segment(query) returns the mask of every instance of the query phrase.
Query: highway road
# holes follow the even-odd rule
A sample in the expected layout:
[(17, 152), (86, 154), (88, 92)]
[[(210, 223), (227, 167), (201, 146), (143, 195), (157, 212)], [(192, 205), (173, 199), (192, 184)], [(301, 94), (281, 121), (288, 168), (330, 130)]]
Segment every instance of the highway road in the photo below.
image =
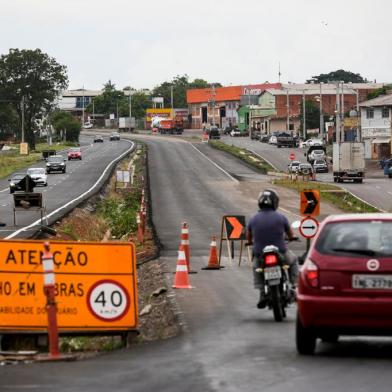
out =
[[(66, 173), (54, 173), (48, 174), (48, 187), (35, 187), (33, 192), (42, 192), (44, 204), (46, 208), (47, 221), (51, 224), (86, 198), (99, 190), (110, 174), (110, 170), (120, 157), (132, 148), (133, 144), (129, 141), (111, 142), (106, 138), (104, 143), (93, 143), (93, 137), (81, 137), (82, 161), (66, 161), (67, 168)], [(0, 238), (26, 238), (39, 229), (40, 221), (40, 213), (36, 211), (17, 211), (16, 216), (16, 223), (14, 227), (13, 216), (13, 196), (9, 191), (9, 181), (3, 178), (0, 182), (0, 221), (6, 223), (5, 227), (0, 228)], [(31, 167), (44, 167), (46, 162), (42, 161)], [(64, 151), (60, 153), (66, 158), (68, 154)]]
[[(295, 306), (290, 309), (287, 320), (279, 324), (274, 322), (270, 311), (256, 309), (257, 294), (252, 285), (251, 269), (245, 260), (240, 267), (235, 263), (231, 264), (225, 259), (226, 268), (219, 271), (205, 271), (200, 269), (207, 263), (210, 235), (219, 234), (221, 217), (225, 214), (244, 214), (248, 217), (255, 212), (257, 193), (269, 185), (268, 178), (256, 173), (253, 169), (220, 151), (210, 149), (207, 145), (189, 143), (168, 137), (138, 136), (148, 143), (153, 213), (154, 222), (164, 247), (160, 261), (166, 263), (169, 271), (174, 271), (182, 221), (187, 220), (190, 226), (191, 267), (199, 272), (190, 276), (193, 289), (175, 291), (175, 297), (187, 327), (184, 334), (170, 340), (146, 344), (75, 363), (35, 364), (0, 368), (1, 390), (5, 392), (55, 390), (60, 392), (71, 391), (151, 391), (158, 390), (162, 392), (207, 391), (330, 391), (363, 392), (371, 390), (390, 391), (392, 376), (388, 371), (392, 339), (374, 339), (348, 338), (337, 344), (319, 344), (315, 358), (296, 355), (294, 337)], [(288, 190), (281, 190), (282, 208), (291, 220), (297, 219), (298, 197)], [(169, 286), (174, 276), (169, 272), (166, 276)], [(332, 207), (326, 207), (324, 214), (336, 212)]]
[[(338, 185), (348, 190), (361, 199), (366, 201), (371, 204), (384, 211), (392, 211), (392, 181), (383, 175), (382, 170), (374, 171), (367, 173), (363, 184), (355, 184), (351, 182), (345, 182)], [(255, 152), (267, 160), (272, 166), (281, 171), (287, 171), (287, 167), (290, 162), (289, 155), (291, 152), (295, 152), (295, 159), (305, 163), (304, 150), (299, 148), (278, 148), (275, 146), (253, 140), (248, 137), (235, 137), (225, 136), (220, 140), (230, 145), (232, 144)], [(329, 173), (317, 173), (317, 180), (334, 184), (331, 170)]]

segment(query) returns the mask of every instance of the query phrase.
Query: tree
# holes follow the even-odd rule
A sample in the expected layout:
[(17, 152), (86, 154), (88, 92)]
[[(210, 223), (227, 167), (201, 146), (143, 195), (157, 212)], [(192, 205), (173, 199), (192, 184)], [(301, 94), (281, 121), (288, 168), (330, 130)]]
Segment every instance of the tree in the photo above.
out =
[(65, 66), (58, 63), (55, 59), (44, 53), (40, 49), (28, 50), (10, 49), (9, 53), (0, 57), (0, 96), (3, 101), (7, 101), (18, 116), (19, 120), (19, 128), (21, 128), (22, 120), (22, 109), (24, 113), (24, 121), (25, 137), (31, 149), (35, 150), (35, 139), (34, 132), (36, 128), (36, 121), (40, 119), (55, 106), (55, 101), (61, 90), (65, 89), (68, 84), (68, 80)]
[(352, 82), (353, 83), (364, 83), (368, 81), (358, 73), (354, 73), (340, 69), (341, 70), (333, 71), (327, 74), (321, 74), (317, 76), (311, 76), (313, 77), (305, 82), (308, 83), (319, 83), (321, 82), (326, 83), (334, 81), (342, 81), (346, 83)]
[[(177, 75), (171, 82), (165, 82), (158, 86), (154, 88), (153, 92), (153, 96), (162, 96), (164, 99), (164, 107), (171, 107), (171, 89), (173, 89), (173, 107), (178, 108), (187, 108), (186, 91), (190, 89), (201, 88), (206, 88), (211, 87), (212, 84), (202, 79), (195, 79), (193, 82), (189, 82), (189, 78), (186, 74), (182, 76)], [(221, 83), (214, 83), (215, 87), (221, 87)]]
[(377, 97), (381, 95), (386, 95), (388, 91), (392, 90), (392, 85), (390, 84), (389, 84), (382, 87), (371, 92), (367, 95), (367, 99), (372, 99)]
[[(319, 128), (320, 124), (320, 110), (318, 105), (314, 102), (310, 100), (306, 100), (305, 103), (306, 126), (306, 129), (314, 129)], [(303, 104), (301, 101), (301, 108), (300, 129), (300, 133), (302, 136), (303, 132)], [(324, 121), (325, 121), (327, 117), (324, 117)]]
[(51, 117), (51, 122), (55, 130), (59, 135), (61, 140), (65, 140), (71, 142), (78, 142), (81, 129), (80, 122), (75, 118), (68, 112), (62, 111), (55, 111)]
[[(0, 140), (6, 140), (15, 136), (20, 135), (19, 127), (19, 121), (18, 114), (10, 103), (6, 102), (0, 102)], [(19, 132), (16, 132), (17, 129)]]

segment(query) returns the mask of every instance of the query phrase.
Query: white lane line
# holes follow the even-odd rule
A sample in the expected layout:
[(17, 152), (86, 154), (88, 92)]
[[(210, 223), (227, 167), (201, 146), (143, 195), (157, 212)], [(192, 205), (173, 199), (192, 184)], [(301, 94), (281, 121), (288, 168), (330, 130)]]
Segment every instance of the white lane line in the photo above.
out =
[(279, 172), (280, 170), (268, 160), (264, 157), (258, 153), (253, 150), (248, 149), (249, 151), (262, 159), (266, 162), (272, 167), (273, 167), (275, 171)]
[(7, 192), (5, 191), (9, 191), (9, 188), (6, 188), (2, 190), (1, 189), (0, 193)]
[(188, 142), (192, 147), (206, 159), (211, 163), (217, 168), (220, 170), (226, 175), (233, 181), (239, 183), (239, 181), (232, 176), (225, 170), (224, 169), (209, 158), (203, 153), (199, 150), (190, 142)]
[(390, 195), (392, 195), (392, 192), (388, 191), (387, 193)]
[(297, 214), (293, 212), (288, 210), (281, 207), (278, 207), (279, 210), (281, 210), (286, 213), (290, 215), (292, 215), (298, 217), (302, 220), (303, 217), (302, 216)]
[[(131, 147), (118, 157), (111, 161), (107, 166), (95, 184), (82, 194), (55, 210), (48, 214), (42, 218), (46, 220), (60, 211), (64, 209), (76, 201), (80, 200), (94, 188), (95, 188), (105, 175), (113, 163), (120, 160), (125, 156), (130, 153), (130, 150), (134, 147), (135, 143), (129, 140), (125, 140), (132, 145)], [(20, 229), (9, 235), (4, 239), (9, 239), (13, 238), (18, 235), (22, 232), (27, 230), (41, 223), (41, 218), (31, 224)]]

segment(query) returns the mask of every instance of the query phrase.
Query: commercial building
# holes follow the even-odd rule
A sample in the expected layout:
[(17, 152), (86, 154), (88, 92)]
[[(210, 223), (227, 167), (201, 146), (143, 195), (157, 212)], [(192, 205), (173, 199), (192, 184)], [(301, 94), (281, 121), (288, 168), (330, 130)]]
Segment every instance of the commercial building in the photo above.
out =
[(266, 89), (271, 88), (280, 88), (280, 83), (265, 83), (263, 84), (245, 85), (241, 86), (215, 87), (200, 89), (187, 90), (187, 99), (188, 107), (192, 128), (202, 128), (204, 124), (210, 124), (214, 123), (223, 128), (230, 125), (237, 125), (239, 121), (237, 111), (241, 105), (252, 104), (257, 97)]
[(365, 145), (365, 158), (370, 159), (379, 159), (391, 156), (391, 140), (392, 134), (391, 130), (392, 108), (392, 95), (388, 94), (369, 100), (365, 101), (360, 104), (361, 116), (361, 132), (362, 140)]

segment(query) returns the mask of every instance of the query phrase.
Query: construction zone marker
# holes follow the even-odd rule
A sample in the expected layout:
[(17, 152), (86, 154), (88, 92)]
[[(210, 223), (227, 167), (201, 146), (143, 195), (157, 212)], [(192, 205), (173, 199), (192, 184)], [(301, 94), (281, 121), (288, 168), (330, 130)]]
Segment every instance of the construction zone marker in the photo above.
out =
[(180, 249), (178, 252), (178, 258), (174, 283), (172, 287), (178, 289), (191, 289), (192, 287), (189, 281), (188, 270), (184, 251)]
[(206, 267), (202, 268), (204, 270), (218, 270), (225, 267), (221, 266), (220, 266), (217, 254), (217, 247), (216, 236), (212, 236), (210, 247), (210, 252), (208, 264)]
[(189, 231), (189, 225), (185, 222), (183, 222), (181, 231), (181, 235), (180, 250), (183, 250), (185, 254), (186, 261), (187, 263), (188, 273), (197, 273), (197, 271), (193, 271), (191, 268), (190, 261), (190, 252)]

